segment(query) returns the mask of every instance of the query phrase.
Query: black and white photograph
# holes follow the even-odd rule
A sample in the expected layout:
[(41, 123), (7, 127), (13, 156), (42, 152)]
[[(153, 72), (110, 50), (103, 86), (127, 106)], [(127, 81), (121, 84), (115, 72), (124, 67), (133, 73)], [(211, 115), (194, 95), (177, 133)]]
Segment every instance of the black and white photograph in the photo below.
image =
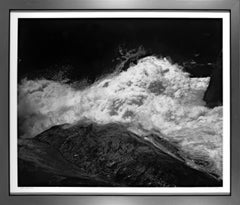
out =
[(43, 12), (12, 12), (11, 20), (10, 81), (10, 119), (11, 192), (16, 193), (62, 193), (99, 193), (176, 194), (180, 193), (209, 194), (230, 193), (230, 115), (229, 14), (224, 12), (126, 12), (107, 11)]

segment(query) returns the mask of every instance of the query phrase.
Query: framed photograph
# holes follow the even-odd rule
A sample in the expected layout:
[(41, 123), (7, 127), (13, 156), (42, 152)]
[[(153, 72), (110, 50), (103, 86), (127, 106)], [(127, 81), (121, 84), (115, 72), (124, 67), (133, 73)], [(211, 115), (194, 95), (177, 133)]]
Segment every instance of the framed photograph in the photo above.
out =
[(230, 35), (230, 12), (154, 11), (10, 11), (10, 136), (10, 194), (51, 193), (98, 194), (213, 194), (230, 194)]
[[(108, 203), (109, 197), (98, 201), (97, 196), (130, 196), (121, 201), (125, 204), (145, 203), (131, 196), (155, 196), (151, 202), (169, 204), (176, 203), (231, 204), (237, 204), (238, 199), (239, 177), (238, 147), (240, 143), (238, 138), (239, 108), (239, 1), (235, 0), (220, 4), (212, 1), (201, 3), (195, 3), (174, 1), (157, 3), (150, 7), (139, 0), (136, 5), (120, 2), (110, 3), (102, 2), (63, 4), (40, 6), (41, 2), (27, 4), (25, 0), (22, 5), (14, 4), (9, 6), (2, 15), (6, 15), (4, 25), (8, 25), (2, 39), (3, 44), (9, 42), (8, 49), (4, 50), (7, 57), (3, 63), (8, 59), (8, 66), (2, 72), (4, 86), (3, 99), (8, 99), (8, 108), (1, 108), (6, 115), (3, 128), (1, 142), (3, 168), (0, 173), (3, 179), (1, 187), (4, 203), (13, 204), (17, 203), (32, 204), (35, 199), (40, 203), (59, 204), (84, 202), (82, 195), (96, 196), (90, 203)], [(58, 200), (57, 195), (64, 200)]]

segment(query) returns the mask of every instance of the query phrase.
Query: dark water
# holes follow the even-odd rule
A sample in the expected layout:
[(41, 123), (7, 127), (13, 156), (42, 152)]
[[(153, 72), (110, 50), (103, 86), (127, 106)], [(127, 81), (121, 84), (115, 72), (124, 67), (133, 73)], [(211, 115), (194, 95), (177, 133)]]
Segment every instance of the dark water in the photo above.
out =
[[(18, 64), (19, 78), (25, 76), (34, 78), (40, 77), (50, 70), (53, 72), (63, 68), (71, 68), (71, 77), (75, 80), (88, 78), (91, 82), (104, 73), (111, 72), (118, 62), (116, 58), (120, 56), (118, 47), (121, 46), (127, 50), (143, 46), (146, 51), (146, 55), (151, 54), (166, 56), (170, 56), (173, 61), (181, 64), (184, 62), (194, 60), (199, 64), (203, 64), (215, 62), (218, 54), (222, 47), (222, 22), (218, 19), (119, 19), (21, 19), (19, 22)], [(199, 72), (207, 67), (202, 67), (193, 75), (198, 75)], [(206, 75), (210, 74), (208, 69)]]

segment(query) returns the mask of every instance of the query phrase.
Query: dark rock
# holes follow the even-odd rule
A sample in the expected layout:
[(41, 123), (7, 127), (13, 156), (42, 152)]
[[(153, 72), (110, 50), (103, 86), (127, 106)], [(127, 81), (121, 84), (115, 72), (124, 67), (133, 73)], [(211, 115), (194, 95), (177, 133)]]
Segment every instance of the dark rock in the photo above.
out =
[[(19, 140), (19, 186), (129, 186), (140, 187), (157, 186), (161, 187), (172, 186), (188, 187), (203, 186), (211, 187), (212, 186), (222, 186), (222, 181), (218, 180), (206, 173), (193, 169), (188, 166), (179, 158), (171, 156), (152, 143), (128, 131), (123, 125), (115, 124), (101, 125), (86, 123), (80, 123), (76, 125), (69, 125), (55, 126), (32, 139)], [(157, 144), (161, 144), (161, 139)]]
[(221, 52), (218, 57), (217, 62), (213, 70), (209, 84), (209, 85), (204, 95), (204, 98), (203, 98), (209, 108), (212, 108), (216, 106), (222, 105), (223, 99), (223, 79), (222, 58), (222, 52)]

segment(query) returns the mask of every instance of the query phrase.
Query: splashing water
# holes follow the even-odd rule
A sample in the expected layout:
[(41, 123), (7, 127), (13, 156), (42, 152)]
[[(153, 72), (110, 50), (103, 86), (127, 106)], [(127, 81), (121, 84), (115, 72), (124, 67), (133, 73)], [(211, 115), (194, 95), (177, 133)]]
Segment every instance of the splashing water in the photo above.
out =
[(204, 162), (204, 157), (213, 163), (208, 165), (203, 165), (209, 167), (208, 171), (214, 173), (220, 177), (222, 173), (222, 107), (217, 107), (213, 109), (208, 109), (202, 99), (209, 82), (209, 78), (189, 78), (188, 74), (182, 71), (181, 67), (170, 62), (166, 59), (149, 56), (138, 61), (137, 65), (132, 65), (125, 71), (112, 75), (107, 76), (91, 85), (81, 90), (74, 89), (71, 85), (55, 81), (42, 79), (36, 80), (30, 80), (24, 79), (19, 86), (18, 107), (20, 134), (22, 138), (31, 138), (54, 125), (66, 123), (76, 123), (81, 120), (88, 120), (99, 124), (116, 123), (125, 124), (130, 131), (142, 136), (151, 133), (156, 133), (170, 142), (182, 150), (199, 166)]

